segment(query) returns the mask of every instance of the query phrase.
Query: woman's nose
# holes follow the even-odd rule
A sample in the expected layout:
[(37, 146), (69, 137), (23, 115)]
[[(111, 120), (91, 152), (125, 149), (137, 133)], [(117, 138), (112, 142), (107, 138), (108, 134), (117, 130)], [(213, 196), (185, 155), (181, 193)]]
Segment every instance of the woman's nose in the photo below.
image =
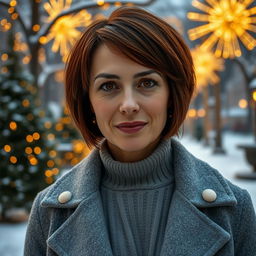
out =
[(131, 91), (130, 93), (127, 93), (123, 95), (122, 101), (120, 105), (120, 112), (123, 114), (130, 114), (138, 112), (140, 107), (135, 97)]

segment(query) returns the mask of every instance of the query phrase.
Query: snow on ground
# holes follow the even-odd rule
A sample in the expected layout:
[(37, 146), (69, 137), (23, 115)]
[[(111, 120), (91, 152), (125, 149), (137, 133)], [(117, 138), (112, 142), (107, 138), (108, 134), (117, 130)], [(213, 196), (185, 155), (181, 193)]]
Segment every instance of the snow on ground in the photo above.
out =
[(25, 223), (20, 223), (18, 224), (0, 224), (0, 255), (3, 256), (22, 256), (23, 254), (23, 247), (25, 235), (26, 228), (27, 224)]
[[(238, 172), (248, 171), (252, 168), (247, 164), (243, 154), (243, 150), (237, 148), (237, 144), (252, 143), (253, 141), (252, 137), (241, 135), (234, 134), (230, 133), (226, 133), (223, 137), (223, 146), (228, 154), (224, 155), (212, 155), (212, 148), (203, 146), (203, 144), (196, 141), (186, 136), (181, 139), (182, 144), (193, 154), (197, 157), (207, 162), (212, 166), (220, 171), (222, 174), (224, 176), (230, 180), (235, 184), (243, 188), (247, 189), (251, 196), (256, 210), (256, 181), (237, 180), (234, 175)], [(25, 223), (15, 224), (0, 224), (0, 256), (23, 256), (23, 246), (25, 237), (26, 225), (26, 221)]]

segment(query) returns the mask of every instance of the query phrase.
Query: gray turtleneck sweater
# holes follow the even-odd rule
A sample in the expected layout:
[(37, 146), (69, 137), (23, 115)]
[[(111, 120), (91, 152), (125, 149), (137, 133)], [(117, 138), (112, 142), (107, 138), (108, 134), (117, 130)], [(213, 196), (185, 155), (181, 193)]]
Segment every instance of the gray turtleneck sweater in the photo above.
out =
[(165, 230), (174, 184), (171, 157), (171, 146), (169, 141), (163, 140), (149, 157), (141, 161), (130, 163), (123, 163), (114, 160), (108, 151), (105, 141), (102, 145), (100, 152), (100, 156), (103, 163), (104, 169), (101, 187), (101, 192), (106, 223), (114, 256), (159, 256), (164, 238)]

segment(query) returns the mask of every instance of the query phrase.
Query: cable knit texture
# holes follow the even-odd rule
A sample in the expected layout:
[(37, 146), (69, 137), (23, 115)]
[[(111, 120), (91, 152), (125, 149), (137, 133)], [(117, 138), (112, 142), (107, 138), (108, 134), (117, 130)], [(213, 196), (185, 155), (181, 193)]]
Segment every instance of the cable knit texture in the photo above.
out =
[(114, 160), (108, 151), (106, 141), (101, 145), (100, 156), (104, 166), (104, 173), (101, 186), (101, 192), (106, 223), (109, 234), (110, 241), (114, 255), (130, 256), (155, 255), (160, 255), (161, 247), (163, 242), (170, 203), (174, 185), (174, 178), (172, 170), (171, 151), (171, 144), (164, 140), (158, 146), (154, 152), (148, 157), (141, 161), (130, 163), (122, 163)]

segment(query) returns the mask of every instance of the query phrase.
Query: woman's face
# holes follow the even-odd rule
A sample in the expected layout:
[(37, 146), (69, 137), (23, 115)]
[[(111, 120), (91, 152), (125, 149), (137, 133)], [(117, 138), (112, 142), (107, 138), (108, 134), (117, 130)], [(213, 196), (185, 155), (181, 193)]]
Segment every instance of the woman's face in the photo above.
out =
[(161, 133), (166, 123), (169, 92), (168, 86), (163, 76), (158, 72), (138, 64), (103, 44), (96, 50), (92, 60), (92, 70), (90, 78), (90, 83), (89, 96), (92, 107), (95, 114), (98, 127), (107, 141), (109, 149), (116, 160), (123, 162), (132, 162), (141, 160), (148, 156), (154, 149), (159, 141)]

